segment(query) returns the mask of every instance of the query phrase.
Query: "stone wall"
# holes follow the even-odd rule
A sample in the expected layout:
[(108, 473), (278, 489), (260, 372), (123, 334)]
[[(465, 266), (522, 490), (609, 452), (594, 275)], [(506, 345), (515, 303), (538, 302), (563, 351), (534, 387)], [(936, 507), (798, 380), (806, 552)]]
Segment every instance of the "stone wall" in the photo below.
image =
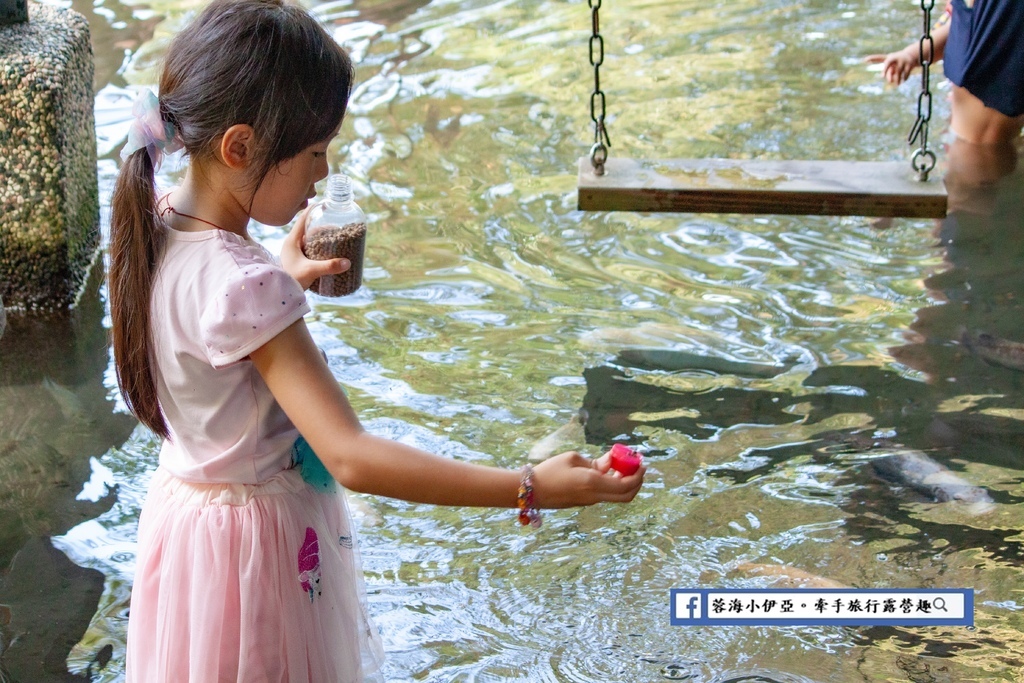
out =
[(0, 27), (0, 295), (9, 312), (65, 309), (73, 304), (97, 255), (100, 241), (94, 117), (93, 64), (88, 25), (83, 16), (71, 10), (29, 3), (29, 22)]

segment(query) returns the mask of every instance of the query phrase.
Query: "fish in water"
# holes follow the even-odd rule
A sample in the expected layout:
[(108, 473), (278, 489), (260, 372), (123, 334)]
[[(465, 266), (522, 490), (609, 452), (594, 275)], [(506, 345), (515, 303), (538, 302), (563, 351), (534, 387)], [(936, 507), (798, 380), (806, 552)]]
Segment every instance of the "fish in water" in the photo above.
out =
[(102, 671), (112, 658), (113, 650), (112, 644), (108, 643), (99, 649), (88, 665), (86, 671), (86, 677), (89, 681), (93, 680), (93, 667), (96, 666), (98, 670)]
[(715, 373), (766, 378), (772, 378), (789, 370), (794, 364), (791, 359), (782, 364), (766, 364), (738, 361), (681, 350), (661, 348), (628, 348), (620, 351), (614, 362), (618, 365), (643, 369), (655, 369), (671, 371), (696, 370), (711, 371)]
[(848, 588), (848, 586), (834, 580), (810, 573), (799, 568), (787, 565), (763, 564), (745, 562), (735, 566), (735, 572), (741, 573), (748, 576), (759, 576), (769, 578), (775, 588)]
[(568, 422), (534, 444), (529, 451), (528, 460), (532, 462), (541, 462), (561, 452), (577, 449), (585, 443), (585, 425), (588, 415), (586, 409), (580, 409)]
[(924, 494), (939, 502), (957, 502), (967, 504), (969, 511), (975, 514), (984, 514), (994, 509), (994, 502), (986, 490), (972, 484), (920, 451), (907, 450), (877, 458), (871, 460), (872, 469), (881, 476), (897, 484), (911, 488)]
[[(668, 348), (688, 341), (710, 346), (714, 346), (724, 341), (719, 337), (701, 332), (692, 328), (647, 321), (629, 328), (616, 328), (610, 327), (593, 329), (581, 335), (579, 341), (584, 348), (607, 350), (634, 347), (657, 347)], [(694, 338), (695, 333), (699, 335), (699, 339)]]
[(974, 333), (964, 330), (961, 334), (960, 343), (975, 355), (991, 363), (1019, 371), (1024, 371), (1024, 343), (1016, 342), (999, 338), (983, 332)]

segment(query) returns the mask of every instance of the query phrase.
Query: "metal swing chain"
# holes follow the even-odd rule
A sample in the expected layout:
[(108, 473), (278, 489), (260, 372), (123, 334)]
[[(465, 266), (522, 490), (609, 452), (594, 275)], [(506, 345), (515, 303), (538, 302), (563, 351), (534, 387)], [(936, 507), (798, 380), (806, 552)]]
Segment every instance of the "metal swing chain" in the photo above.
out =
[(595, 141), (590, 151), (590, 158), (595, 174), (599, 176), (604, 175), (605, 171), (604, 166), (608, 156), (608, 149), (611, 145), (605, 122), (606, 111), (605, 106), (605, 95), (600, 86), (600, 80), (599, 69), (604, 59), (604, 43), (599, 28), (599, 10), (601, 6), (601, 0), (588, 0), (588, 4), (591, 9), (592, 23), (592, 35), (589, 42), (589, 54), (590, 62), (594, 69), (594, 91), (591, 95), (590, 102), (590, 108), (591, 118), (595, 126)]
[(919, 42), (919, 57), (922, 69), (922, 89), (917, 101), (917, 118), (908, 137), (908, 144), (913, 144), (920, 138), (920, 147), (913, 153), (912, 166), (917, 173), (920, 181), (927, 181), (929, 173), (933, 170), (936, 164), (936, 156), (928, 147), (928, 126), (932, 113), (932, 94), (930, 90), (930, 68), (934, 55), (934, 42), (931, 32), (931, 13), (935, 4), (935, 0), (920, 0), (923, 13), (923, 34)]

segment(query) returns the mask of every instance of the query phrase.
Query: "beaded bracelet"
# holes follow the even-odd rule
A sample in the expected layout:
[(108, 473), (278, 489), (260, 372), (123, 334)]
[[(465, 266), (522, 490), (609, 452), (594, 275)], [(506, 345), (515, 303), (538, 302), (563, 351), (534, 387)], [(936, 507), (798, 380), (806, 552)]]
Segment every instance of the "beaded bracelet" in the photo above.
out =
[(533, 469), (531, 465), (527, 464), (522, 467), (521, 481), (517, 496), (518, 518), (520, 524), (524, 526), (528, 524), (535, 528), (540, 527), (542, 522), (540, 512), (535, 506), (533, 486)]

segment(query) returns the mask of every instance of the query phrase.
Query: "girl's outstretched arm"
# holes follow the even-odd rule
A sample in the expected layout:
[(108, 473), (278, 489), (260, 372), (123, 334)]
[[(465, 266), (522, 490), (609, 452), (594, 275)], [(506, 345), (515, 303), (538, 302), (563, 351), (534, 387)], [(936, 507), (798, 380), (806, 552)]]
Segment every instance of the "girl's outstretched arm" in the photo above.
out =
[[(478, 465), (446, 458), (367, 433), (315, 345), (303, 320), (299, 320), (250, 356), (271, 392), (330, 472), (346, 488), (410, 501), (446, 505), (501, 507), (516, 507), (520, 476), (518, 471)], [(535, 466), (534, 481), (535, 504), (543, 508), (558, 508), (592, 504), (603, 501), (628, 502), (639, 492), (645, 468), (625, 478), (610, 474), (607, 456), (592, 461), (575, 452), (566, 452)]]

